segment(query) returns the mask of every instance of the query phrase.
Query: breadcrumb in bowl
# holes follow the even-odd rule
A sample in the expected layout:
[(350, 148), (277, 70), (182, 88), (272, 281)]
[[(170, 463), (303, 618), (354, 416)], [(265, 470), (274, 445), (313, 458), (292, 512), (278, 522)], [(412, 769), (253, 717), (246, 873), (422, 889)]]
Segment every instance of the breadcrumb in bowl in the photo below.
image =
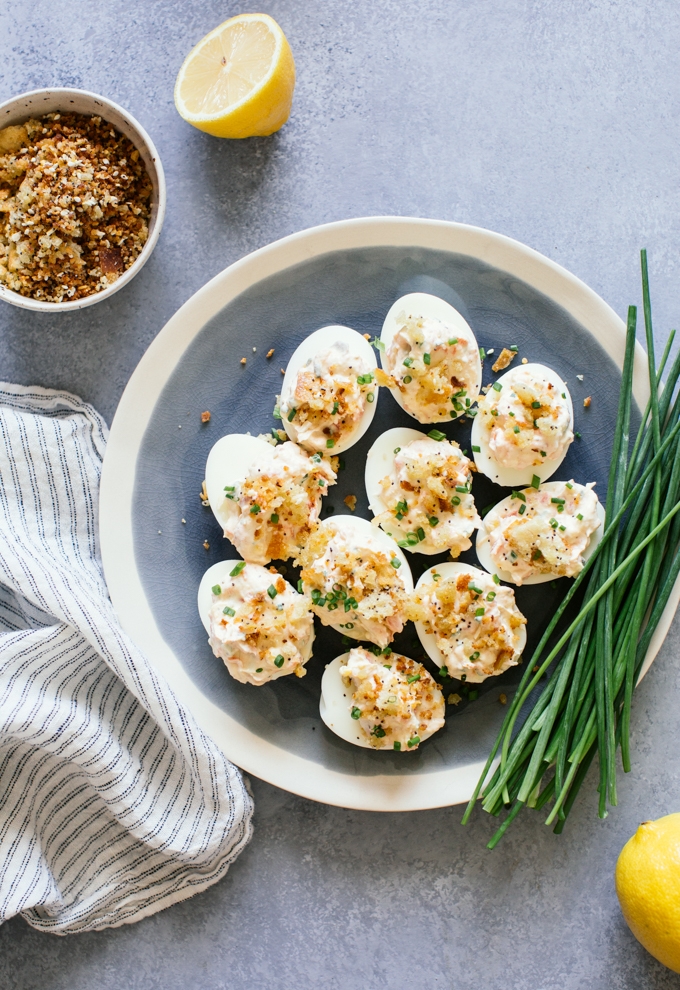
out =
[(108, 298), (129, 282), (146, 263), (158, 240), (165, 213), (166, 193), (163, 169), (157, 152), (150, 138), (138, 122), (116, 103), (90, 92), (74, 89), (46, 89), (27, 92), (0, 105), (0, 133), (7, 128), (18, 128), (27, 121), (39, 119), (53, 113), (76, 114), (100, 118), (131, 143), (144, 167), (151, 188), (144, 222), (146, 229), (139, 245), (140, 249), (129, 258), (129, 266), (121, 270), (117, 254), (102, 259), (103, 277), (100, 281), (101, 288), (86, 295), (80, 295), (58, 301), (49, 301), (12, 290), (0, 280), (0, 299), (22, 308), (46, 312), (56, 312), (76, 310)]

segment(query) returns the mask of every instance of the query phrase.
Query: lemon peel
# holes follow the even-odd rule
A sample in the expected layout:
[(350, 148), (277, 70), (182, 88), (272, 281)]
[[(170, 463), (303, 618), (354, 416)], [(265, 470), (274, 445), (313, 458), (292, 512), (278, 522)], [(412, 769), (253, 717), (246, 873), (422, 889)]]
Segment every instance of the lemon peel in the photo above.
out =
[(643, 822), (623, 848), (617, 861), (615, 877), (617, 893), (624, 918), (638, 941), (660, 962), (675, 972), (680, 972), (680, 812), (656, 820)]

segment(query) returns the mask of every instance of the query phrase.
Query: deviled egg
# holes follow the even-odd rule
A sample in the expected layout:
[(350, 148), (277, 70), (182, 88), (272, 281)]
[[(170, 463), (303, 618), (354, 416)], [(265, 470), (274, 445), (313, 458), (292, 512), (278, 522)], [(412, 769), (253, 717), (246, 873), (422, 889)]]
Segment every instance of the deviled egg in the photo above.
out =
[(226, 536), (248, 563), (266, 564), (273, 559), (286, 559), (298, 553), (318, 520), (322, 496), (337, 478), (329, 458), (318, 453), (311, 455), (289, 440), (274, 448), (265, 440), (245, 434), (231, 434), (220, 439), (211, 449), (206, 466), (206, 489), (211, 507)]
[(511, 488), (531, 484), (534, 476), (543, 482), (558, 470), (574, 438), (573, 429), (574, 419), (571, 398), (566, 385), (555, 371), (543, 365), (529, 363), (511, 369), (497, 380), (479, 400), (478, 411), (473, 423), (471, 439), (473, 454), (477, 468), (494, 482)]
[(446, 439), (436, 440), (416, 430), (405, 428), (394, 428), (380, 435), (368, 452), (365, 479), (369, 505), (378, 525), (402, 547), (414, 552), (433, 554), (449, 550), (454, 558), (471, 546), (470, 534), (481, 524), (471, 492), (471, 461), (465, 456), (457, 443)]
[(407, 752), (415, 750), (426, 739), (443, 727), (445, 705), (441, 689), (422, 664), (397, 653), (377, 656), (359, 646), (332, 661), (323, 672), (320, 714), (325, 724), (336, 734), (352, 744), (367, 748)]
[(439, 666), (442, 674), (476, 683), (501, 673), (518, 662), (526, 642), (526, 620), (517, 607), (512, 589), (502, 586), (497, 578), (471, 565), (455, 562), (447, 562), (433, 567), (423, 573), (411, 598), (409, 616), (415, 623), (417, 633), (426, 652)]
[(583, 486), (572, 481), (566, 482), (547, 482), (538, 489), (531, 487), (515, 492), (500, 502), (486, 515), (478, 532), (476, 548), (480, 564), (503, 580), (513, 582), (517, 585), (543, 583), (559, 577), (576, 577), (602, 537), (605, 512), (593, 489), (594, 483)]
[(371, 425), (378, 398), (378, 387), (375, 377), (377, 363), (373, 349), (364, 337), (353, 329), (342, 326), (327, 326), (315, 331), (298, 346), (287, 364), (279, 404), (283, 427), (290, 438), (308, 450), (339, 453), (354, 445)]
[(403, 628), (408, 595), (413, 589), (413, 580), (404, 554), (392, 539), (365, 519), (342, 515), (326, 519), (320, 523), (310, 537), (297, 562), (301, 564), (301, 588), (311, 599), (311, 608), (322, 622), (351, 638), (366, 640), (385, 648)]
[(381, 334), (382, 349), (381, 356), (382, 372), (378, 374), (379, 384), (387, 386), (403, 409), (421, 423), (433, 423), (447, 421), (464, 415), (476, 401), (481, 387), (481, 363), (478, 345), (473, 332), (461, 314), (441, 298), (425, 293), (411, 293), (396, 300), (385, 318)]
[(228, 560), (213, 565), (204, 574), (198, 590), (198, 610), (214, 654), (223, 661), (232, 677), (242, 683), (260, 685), (289, 674), (301, 677), (306, 673), (305, 666), (311, 655), (314, 638), (313, 618), (308, 601), (275, 571), (256, 564), (248, 564), (241, 560)]

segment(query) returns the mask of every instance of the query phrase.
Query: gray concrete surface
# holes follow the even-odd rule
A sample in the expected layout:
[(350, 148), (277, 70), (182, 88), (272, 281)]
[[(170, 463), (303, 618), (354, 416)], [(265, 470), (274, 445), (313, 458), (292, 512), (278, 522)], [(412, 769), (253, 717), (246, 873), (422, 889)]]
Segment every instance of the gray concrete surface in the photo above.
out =
[[(297, 59), (298, 79), (292, 120), (276, 137), (220, 143), (182, 123), (171, 100), (175, 75), (187, 50), (207, 31), (240, 9), (233, 1), (104, 0), (99, 3), (5, 0), (0, 6), (0, 99), (43, 85), (73, 85), (101, 92), (126, 106), (152, 132), (168, 177), (168, 216), (157, 251), (138, 279), (107, 303), (68, 317), (41, 317), (3, 305), (0, 311), (0, 378), (72, 389), (92, 402), (111, 420), (123, 388), (142, 353), (170, 315), (213, 274), (254, 248), (295, 230), (325, 221), (368, 214), (398, 214), (455, 219), (495, 229), (535, 247), (582, 277), (621, 313), (638, 298), (638, 248), (649, 247), (658, 338), (679, 318), (680, 136), (680, 10), (676, 0), (324, 0), (270, 0), (263, 6), (285, 29)], [(633, 721), (634, 770), (619, 782), (620, 804), (604, 822), (596, 818), (592, 778), (563, 836), (555, 837), (532, 812), (521, 818), (495, 853), (484, 850), (494, 823), (479, 811), (468, 829), (460, 827), (460, 808), (386, 817), (314, 805), (255, 780), (256, 836), (227, 878), (208, 892), (132, 927), (63, 939), (36, 933), (18, 918), (0, 928), (1, 990), (131, 990), (197, 988), (288, 990), (431, 987), (461, 990), (666, 990), (680, 986), (680, 977), (661, 967), (637, 944), (621, 919), (612, 882), (618, 852), (641, 820), (680, 810), (680, 783), (677, 772), (680, 627), (678, 622), (636, 698)]]

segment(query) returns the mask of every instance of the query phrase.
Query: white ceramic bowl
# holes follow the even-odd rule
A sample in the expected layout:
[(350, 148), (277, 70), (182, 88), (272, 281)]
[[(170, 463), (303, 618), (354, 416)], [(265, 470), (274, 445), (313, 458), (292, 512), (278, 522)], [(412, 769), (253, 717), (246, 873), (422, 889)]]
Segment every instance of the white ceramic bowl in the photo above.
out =
[(63, 312), (81, 309), (110, 297), (125, 285), (139, 272), (150, 256), (157, 242), (163, 224), (166, 202), (166, 189), (164, 173), (157, 151), (149, 136), (140, 124), (118, 104), (88, 91), (65, 88), (33, 90), (0, 104), (0, 128), (21, 123), (32, 117), (39, 117), (55, 111), (73, 112), (100, 116), (128, 138), (139, 152), (152, 183), (151, 211), (148, 238), (140, 254), (134, 262), (118, 279), (103, 290), (81, 299), (57, 303), (37, 300), (12, 291), (0, 284), (0, 299), (22, 308), (45, 312)]

